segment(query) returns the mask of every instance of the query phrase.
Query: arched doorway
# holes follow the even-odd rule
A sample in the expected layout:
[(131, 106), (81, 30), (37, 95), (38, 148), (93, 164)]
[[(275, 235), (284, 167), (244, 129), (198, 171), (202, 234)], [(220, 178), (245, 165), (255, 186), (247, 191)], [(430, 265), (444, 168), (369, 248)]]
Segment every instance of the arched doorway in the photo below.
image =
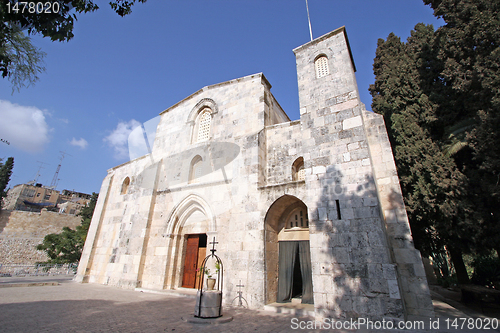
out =
[(290, 195), (284, 195), (275, 201), (268, 210), (265, 220), (266, 240), (266, 256), (267, 286), (266, 295), (267, 303), (279, 302), (283, 303), (290, 302), (292, 298), (300, 298), (303, 303), (313, 304), (312, 275), (309, 236), (309, 223), (307, 207), (300, 199)]
[(169, 215), (166, 232), (170, 236), (168, 257), (165, 274), (164, 288), (169, 289), (175, 289), (179, 287), (196, 288), (199, 276), (197, 271), (206, 255), (206, 248), (210, 236), (215, 236), (215, 220), (209, 206), (206, 201), (197, 195), (191, 194), (179, 203)]

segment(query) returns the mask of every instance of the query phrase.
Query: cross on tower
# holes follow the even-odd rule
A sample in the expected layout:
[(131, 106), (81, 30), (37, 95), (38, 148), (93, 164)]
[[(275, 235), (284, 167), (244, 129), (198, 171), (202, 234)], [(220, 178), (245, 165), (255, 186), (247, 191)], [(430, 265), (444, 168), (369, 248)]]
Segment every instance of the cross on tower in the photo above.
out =
[(212, 242), (211, 242), (208, 244), (212, 244), (213, 246), (211, 250), (210, 250), (212, 253), (213, 256), (215, 251), (216, 251), (215, 246), (215, 244), (217, 244), (219, 243), (215, 241), (215, 237), (214, 237)]

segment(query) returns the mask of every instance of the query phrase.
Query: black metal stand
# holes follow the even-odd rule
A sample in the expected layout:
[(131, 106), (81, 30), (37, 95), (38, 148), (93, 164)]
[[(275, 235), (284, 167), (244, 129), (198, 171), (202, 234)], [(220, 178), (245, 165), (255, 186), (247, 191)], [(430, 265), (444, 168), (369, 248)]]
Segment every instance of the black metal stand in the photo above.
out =
[[(222, 316), (222, 299), (223, 277), (223, 264), (220, 258), (215, 253), (215, 244), (217, 244), (214, 237), (211, 243), (213, 246), (211, 250), (211, 254), (206, 257), (203, 261), (200, 270), (200, 278), (198, 284), (197, 300), (195, 308), (195, 312), (194, 316), (200, 318), (217, 318)], [(209, 259), (215, 259), (215, 264), (218, 268), (217, 275), (217, 286), (214, 291), (204, 290), (203, 289), (205, 279), (206, 265)]]

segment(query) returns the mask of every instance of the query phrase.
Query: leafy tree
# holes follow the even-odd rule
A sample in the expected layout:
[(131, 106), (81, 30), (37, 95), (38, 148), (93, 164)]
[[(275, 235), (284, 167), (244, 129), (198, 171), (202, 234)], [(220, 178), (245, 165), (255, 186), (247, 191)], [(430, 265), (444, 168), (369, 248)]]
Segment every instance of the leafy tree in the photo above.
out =
[(373, 98), (372, 110), (384, 115), (393, 148), (416, 247), (427, 255), (447, 245), (460, 282), (467, 282), (467, 275), (461, 254), (470, 252), (487, 253), (493, 248), (500, 253), (500, 210), (499, 189), (500, 137), (498, 133), (500, 122), (500, 15), (500, 2), (485, 0), (424, 0), (425, 4), (432, 6), (435, 16), (444, 18), (445, 25), (435, 31), (431, 26), (417, 25), (406, 43), (402, 43), (396, 35), (390, 34), (386, 41), (380, 39), (374, 64), (376, 82), (370, 88)]
[(80, 260), (83, 248), (97, 200), (98, 194), (93, 193), (89, 204), (84, 207), (78, 215), (82, 217), (81, 224), (74, 230), (68, 227), (64, 227), (61, 233), (57, 234), (49, 234), (45, 236), (43, 242), (37, 246), (37, 250), (45, 251), (49, 259), (46, 263), (51, 264), (76, 263)]
[(12, 176), (12, 171), (14, 164), (14, 159), (13, 157), (9, 157), (5, 163), (2, 163), (0, 158), (0, 209), (1, 209), (3, 202), (3, 198), (7, 196), (7, 191), (5, 191), (8, 184), (10, 180), (11, 174)]
[(58, 234), (55, 233), (46, 235), (42, 243), (37, 246), (37, 250), (44, 250), (50, 259), (46, 262), (49, 264), (55, 264), (74, 263), (79, 261), (83, 246), (81, 243), (81, 239), (75, 230), (64, 226), (62, 232)]
[[(51, 7), (51, 13), (40, 14), (35, 11), (31, 12), (16, 0), (7, 0), (0, 6), (0, 70), (2, 77), (10, 79), (14, 89), (19, 89), (24, 86), (28, 86), (38, 80), (37, 74), (43, 71), (42, 61), (45, 54), (32, 45), (30, 38), (21, 32), (26, 30), (28, 35), (40, 34), (45, 37), (49, 37), (53, 41), (69, 41), (73, 36), (74, 22), (77, 18), (77, 14), (92, 12), (99, 8), (92, 0), (58, 0), (58, 11)], [(132, 6), (137, 2), (143, 3), (148, 0), (113, 0), (109, 4), (118, 15), (123, 16), (130, 14)]]
[[(45, 69), (41, 64), (43, 63), (43, 59), (46, 54), (39, 49), (32, 45), (30, 38), (26, 36), (18, 29), (12, 29), (12, 31), (9, 35), (5, 36), (5, 42), (0, 48), (0, 64), (3, 76), (8, 78), (11, 82), (14, 90), (20, 90), (20, 88), (34, 84), (39, 79), (38, 74), (42, 73)], [(5, 58), (5, 62), (1, 61)]]

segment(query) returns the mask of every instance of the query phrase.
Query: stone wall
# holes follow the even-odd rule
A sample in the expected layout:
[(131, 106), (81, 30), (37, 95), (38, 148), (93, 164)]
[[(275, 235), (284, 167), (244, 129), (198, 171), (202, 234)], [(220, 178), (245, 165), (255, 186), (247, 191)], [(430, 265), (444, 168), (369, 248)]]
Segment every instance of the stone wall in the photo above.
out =
[(81, 217), (77, 216), (57, 213), (44, 210), (39, 213), (20, 211), (9, 211), (5, 210), (0, 212), (0, 263), (5, 264), (9, 263), (24, 264), (32, 264), (41, 261), (46, 261), (47, 257), (43, 251), (38, 251), (34, 248), (42, 242), (45, 235), (52, 233), (57, 233), (61, 232), (63, 227), (67, 226), (73, 229), (81, 223)]

